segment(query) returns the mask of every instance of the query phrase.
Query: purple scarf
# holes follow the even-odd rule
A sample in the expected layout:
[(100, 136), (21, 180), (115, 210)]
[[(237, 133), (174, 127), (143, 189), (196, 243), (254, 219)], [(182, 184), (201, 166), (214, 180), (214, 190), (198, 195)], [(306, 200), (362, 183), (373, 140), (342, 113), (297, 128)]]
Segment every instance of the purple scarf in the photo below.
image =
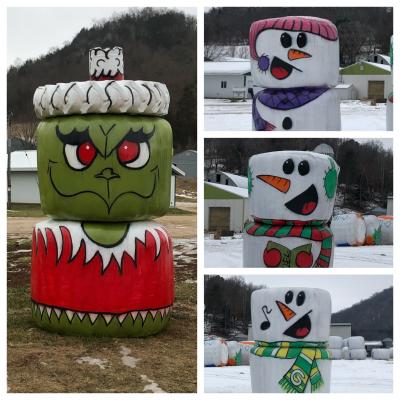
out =
[(277, 89), (267, 88), (257, 93), (253, 98), (253, 103), (252, 107), (254, 126), (257, 131), (265, 131), (274, 130), (275, 126), (264, 120), (259, 113), (256, 106), (257, 99), (265, 106), (275, 110), (291, 110), (302, 106), (314, 100), (330, 89), (325, 86), (319, 86), (317, 87), (302, 87), (282, 89)]

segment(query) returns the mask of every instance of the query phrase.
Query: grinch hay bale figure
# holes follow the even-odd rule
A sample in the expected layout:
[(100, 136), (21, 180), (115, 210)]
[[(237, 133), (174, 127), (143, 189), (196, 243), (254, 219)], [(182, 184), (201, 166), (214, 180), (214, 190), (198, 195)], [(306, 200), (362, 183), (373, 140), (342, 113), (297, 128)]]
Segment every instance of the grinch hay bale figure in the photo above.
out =
[(43, 329), (70, 334), (108, 336), (147, 336), (161, 331), (168, 323), (174, 294), (172, 241), (165, 227), (149, 219), (166, 214), (169, 207), (172, 146), (172, 131), (168, 122), (159, 117), (168, 113), (169, 92), (163, 83), (124, 80), (122, 48), (91, 48), (89, 58), (91, 81), (63, 83), (39, 87), (33, 96), (36, 115), (43, 120), (37, 128), (38, 148), (38, 173), (42, 210), (53, 219), (37, 223), (33, 233), (31, 286), (34, 321)]
[(250, 365), (252, 392), (259, 393), (290, 393), (329, 392), (331, 375), (331, 356), (327, 346), (330, 328), (331, 312), (331, 298), (329, 293), (325, 290), (310, 288), (272, 288), (253, 291), (251, 298), (251, 315), (255, 346), (251, 349), (250, 360)]

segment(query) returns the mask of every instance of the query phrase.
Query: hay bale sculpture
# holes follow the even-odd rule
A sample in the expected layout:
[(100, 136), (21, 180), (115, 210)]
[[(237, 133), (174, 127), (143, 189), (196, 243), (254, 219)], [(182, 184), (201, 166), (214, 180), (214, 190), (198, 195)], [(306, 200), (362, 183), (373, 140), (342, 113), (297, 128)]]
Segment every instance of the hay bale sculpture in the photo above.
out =
[(52, 331), (69, 334), (130, 337), (151, 335), (161, 331), (169, 320), (174, 294), (173, 269), (173, 252), (171, 238), (166, 228), (150, 219), (166, 214), (169, 207), (172, 147), (172, 131), (168, 122), (160, 117), (167, 114), (169, 105), (169, 92), (163, 83), (124, 80), (122, 47), (91, 49), (89, 55), (90, 81), (61, 83), (39, 87), (34, 94), (34, 106), (37, 117), (42, 119), (37, 129), (38, 149), (38, 173), (42, 210), (52, 218), (37, 224), (33, 232), (31, 285), (33, 318), (40, 327)]
[(331, 218), (335, 199), (338, 176), (340, 169), (334, 160), (329, 156), (311, 152), (299, 151), (279, 151), (255, 155), (250, 158), (248, 170), (249, 188), (249, 207), (251, 218), (250, 222), (245, 223), (243, 235), (243, 267), (266, 267), (273, 268), (277, 267), (294, 268), (327, 268), (333, 265), (333, 235), (326, 223)]
[(340, 107), (340, 101), (333, 88), (337, 85), (339, 76), (339, 45), (338, 32), (336, 26), (328, 20), (314, 17), (298, 16), (289, 16), (255, 21), (250, 28), (249, 39), (251, 70), (254, 85), (253, 90), (253, 130), (261, 131), (282, 130), (310, 131), (327, 130), (341, 130)]
[(271, 288), (253, 291), (251, 298), (251, 317), (256, 345), (251, 349), (250, 360), (251, 384), (253, 393), (295, 393), (330, 392), (331, 368), (331, 356), (327, 346), (330, 328), (331, 312), (331, 300), (330, 295), (326, 290), (310, 288)]

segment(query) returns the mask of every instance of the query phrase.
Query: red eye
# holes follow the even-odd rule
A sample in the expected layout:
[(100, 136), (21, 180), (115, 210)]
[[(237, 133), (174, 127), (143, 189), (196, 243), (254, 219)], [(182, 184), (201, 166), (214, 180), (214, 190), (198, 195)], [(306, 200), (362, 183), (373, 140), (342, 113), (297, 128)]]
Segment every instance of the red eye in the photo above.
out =
[(83, 165), (87, 165), (91, 164), (96, 156), (97, 152), (94, 146), (91, 142), (88, 141), (79, 145), (77, 149), (77, 155), (78, 159)]
[(131, 162), (138, 158), (140, 151), (140, 147), (138, 143), (129, 141), (128, 140), (124, 140), (121, 144), (118, 149), (118, 156), (119, 160), (123, 163), (126, 163)]

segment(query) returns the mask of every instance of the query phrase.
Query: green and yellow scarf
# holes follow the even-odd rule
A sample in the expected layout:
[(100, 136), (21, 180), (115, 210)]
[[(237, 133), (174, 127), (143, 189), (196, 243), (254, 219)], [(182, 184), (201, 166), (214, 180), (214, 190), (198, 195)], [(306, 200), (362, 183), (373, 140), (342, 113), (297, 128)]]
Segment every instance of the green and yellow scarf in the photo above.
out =
[(264, 357), (270, 357), (284, 359), (296, 359), (291, 368), (287, 371), (279, 382), (279, 384), (286, 393), (304, 393), (309, 381), (311, 385), (311, 392), (318, 390), (324, 383), (323, 379), (317, 365), (317, 360), (328, 360), (332, 358), (327, 348), (327, 342), (309, 342), (305, 341), (291, 342), (270, 342), (256, 341), (255, 346), (251, 348), (251, 353), (257, 356)]

